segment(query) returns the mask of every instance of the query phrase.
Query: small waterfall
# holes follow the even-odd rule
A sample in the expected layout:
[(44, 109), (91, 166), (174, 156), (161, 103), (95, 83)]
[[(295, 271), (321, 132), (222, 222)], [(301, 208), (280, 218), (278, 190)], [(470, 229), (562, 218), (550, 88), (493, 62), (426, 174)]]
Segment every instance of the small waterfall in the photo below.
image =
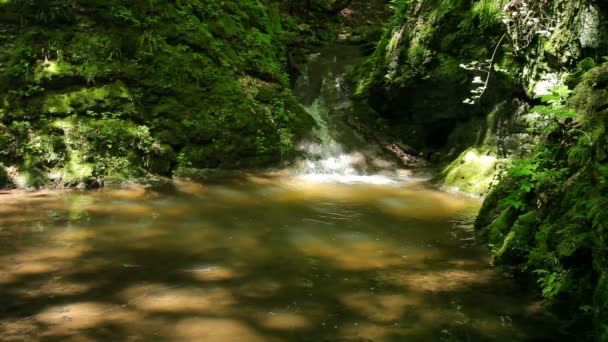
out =
[(331, 134), (329, 120), (329, 111), (322, 98), (316, 98), (310, 106), (304, 106), (305, 111), (312, 117), (315, 123), (312, 134), (315, 141), (302, 142), (301, 147), (307, 158), (299, 162), (298, 171), (304, 174), (352, 175), (358, 175), (358, 171), (352, 165), (358, 160), (353, 160), (354, 156), (345, 152), (343, 146), (334, 139)]
[(300, 149), (305, 156), (296, 163), (295, 172), (307, 178), (320, 181), (341, 182), (389, 183), (394, 181), (384, 175), (378, 174), (377, 170), (383, 167), (388, 170), (397, 168), (382, 158), (382, 153), (358, 136), (346, 122), (346, 115), (351, 106), (350, 98), (351, 90), (344, 77), (362, 58), (359, 49), (354, 46), (336, 46), (325, 49), (318, 54), (311, 54), (301, 76), (297, 81), (294, 91), (305, 111), (313, 118), (315, 125), (311, 133), (311, 139), (301, 142)]

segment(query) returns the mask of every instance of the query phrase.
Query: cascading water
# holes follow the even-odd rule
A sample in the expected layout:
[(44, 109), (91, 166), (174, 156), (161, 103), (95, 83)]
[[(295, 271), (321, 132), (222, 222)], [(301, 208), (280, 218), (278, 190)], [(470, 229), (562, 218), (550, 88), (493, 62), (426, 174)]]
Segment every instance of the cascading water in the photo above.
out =
[(341, 143), (338, 143), (332, 135), (332, 128), (330, 128), (330, 116), (336, 113), (337, 108), (333, 107), (329, 95), (332, 91), (336, 90), (340, 91), (341, 83), (339, 78), (333, 79), (332, 74), (322, 80), (320, 92), (320, 96), (315, 99), (308, 105), (303, 104), (303, 108), (313, 119), (315, 123), (312, 133), (314, 141), (302, 142), (302, 148), (306, 154), (306, 159), (300, 163), (299, 168), (300, 172), (308, 174), (318, 174), (357, 175), (358, 171), (353, 166), (352, 156), (345, 152), (344, 148)]
[(304, 157), (296, 164), (295, 171), (307, 177), (323, 181), (382, 183), (394, 182), (394, 172), (398, 167), (392, 162), (387, 161), (378, 147), (370, 144), (353, 131), (346, 121), (347, 111), (351, 110), (350, 94), (351, 90), (346, 78), (347, 73), (361, 60), (362, 56), (359, 47), (350, 45), (336, 45), (309, 56), (302, 75), (295, 85), (294, 92), (304, 109), (314, 120), (315, 126), (311, 133), (312, 137), (307, 141), (302, 142), (300, 148), (304, 153)]

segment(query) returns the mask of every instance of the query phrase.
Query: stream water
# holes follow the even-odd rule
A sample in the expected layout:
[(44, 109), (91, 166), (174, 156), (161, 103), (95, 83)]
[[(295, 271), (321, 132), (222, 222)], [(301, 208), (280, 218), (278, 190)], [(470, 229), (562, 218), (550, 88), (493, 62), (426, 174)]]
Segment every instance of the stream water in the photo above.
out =
[(356, 47), (336, 46), (310, 56), (307, 72), (295, 90), (302, 103), (318, 124), (314, 135), (303, 147), (307, 154), (292, 172), (251, 174), (199, 183), (176, 180), (174, 189), (162, 191), (137, 187), (91, 191), (59, 191), (15, 192), (0, 196), (0, 341), (208, 341), (212, 342), (305, 341), (550, 341), (556, 333), (536, 300), (490, 266), (489, 252), (476, 241), (472, 226), (480, 201), (440, 191), (398, 167), (344, 126), (343, 113), (350, 105), (343, 74), (357, 57)]
[(175, 191), (157, 192), (139, 187), (90, 191), (51, 191), (0, 195), (0, 340), (7, 341), (350, 341), (523, 341), (549, 336), (553, 333), (536, 302), (491, 268), (487, 249), (477, 244), (471, 224), (480, 202), (469, 198), (436, 190), (422, 182), (404, 182), (388, 184), (347, 184), (311, 181), (297, 176), (251, 175), (200, 184), (178, 180)]

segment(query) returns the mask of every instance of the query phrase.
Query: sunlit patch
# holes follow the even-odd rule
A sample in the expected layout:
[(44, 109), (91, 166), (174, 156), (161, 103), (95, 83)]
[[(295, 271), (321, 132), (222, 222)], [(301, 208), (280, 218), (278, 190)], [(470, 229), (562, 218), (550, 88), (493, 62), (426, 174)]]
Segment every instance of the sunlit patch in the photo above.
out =
[(131, 187), (117, 189), (113, 189), (104, 194), (113, 199), (132, 200), (136, 200), (140, 199), (145, 198), (146, 194), (146, 189), (143, 187), (138, 187), (135, 186)]
[(480, 258), (479, 260), (463, 259), (451, 259), (446, 261), (447, 264), (453, 267), (460, 268), (465, 268), (479, 270), (489, 267), (491, 259), (490, 257), (486, 258)]
[(91, 284), (66, 281), (61, 279), (53, 281), (47, 282), (33, 288), (23, 287), (14, 293), (25, 298), (47, 297), (48, 298), (67, 296), (74, 296), (83, 294), (90, 290), (93, 286)]
[(42, 274), (47, 274), (64, 270), (72, 266), (77, 259), (90, 249), (82, 243), (81, 245), (72, 247), (36, 247), (24, 250), (12, 255), (0, 258), (0, 283), (12, 282), (18, 276)]
[(201, 210), (200, 208), (192, 205), (183, 205), (181, 206), (169, 206), (154, 208), (154, 212), (159, 214), (165, 217), (176, 218), (180, 218), (192, 216), (200, 214)]
[(173, 335), (176, 340), (181, 341), (229, 342), (230, 341), (247, 342), (269, 342), (274, 340), (269, 339), (261, 335), (246, 324), (236, 319), (222, 318), (188, 318), (177, 322), (174, 326), (174, 331)]
[(121, 215), (127, 215), (135, 217), (145, 217), (145, 215), (149, 215), (154, 212), (153, 208), (150, 205), (133, 203), (121, 203), (115, 205), (112, 209), (113, 213)]
[(212, 282), (230, 280), (235, 279), (241, 277), (241, 274), (233, 269), (223, 266), (210, 266), (206, 267), (202, 267), (183, 270), (181, 271), (191, 275), (192, 278), (205, 282)]
[(398, 252), (397, 246), (388, 241), (364, 240), (366, 239), (359, 240), (353, 239), (346, 236), (338, 236), (331, 239), (318, 237), (311, 234), (299, 233), (293, 237), (292, 245), (305, 255), (313, 257), (320, 257), (337, 269), (352, 271), (358, 271), (374, 269), (381, 269), (421, 262), (428, 257), (436, 255), (437, 250), (420, 250), (410, 249), (406, 257)]
[(219, 315), (224, 315), (233, 313), (233, 307), (236, 303), (235, 299), (229, 291), (223, 288), (200, 288), (190, 287), (168, 286), (161, 284), (152, 284), (148, 285), (135, 285), (121, 292), (119, 296), (125, 301), (127, 307), (131, 307), (148, 312), (183, 313), (201, 313)]
[(57, 335), (61, 336), (73, 334), (86, 329), (94, 328), (108, 322), (124, 322), (140, 320), (142, 317), (138, 314), (115, 305), (95, 302), (83, 302), (51, 307), (35, 315), (34, 318), (39, 322), (48, 325), (48, 328), (43, 335)]
[[(95, 237), (95, 232), (90, 230), (80, 229), (72, 229), (70, 230), (59, 231), (54, 235), (54, 239), (58, 241), (63, 241), (71, 243), (77, 243), (75, 242), (81, 243), (87, 240)], [(83, 252), (85, 251), (80, 251)]]
[(46, 65), (44, 66), (44, 70), (47, 74), (51, 75), (55, 75), (59, 73), (59, 70), (58, 65), (56, 61), (47, 61)]
[(475, 285), (481, 285), (489, 283), (495, 274), (491, 269), (479, 270), (468, 270), (450, 269), (433, 271), (421, 269), (417, 271), (392, 271), (383, 273), (381, 279), (390, 284), (406, 288), (409, 290), (421, 292), (440, 292), (455, 291), (463, 289), (470, 288)]
[(36, 341), (39, 334), (39, 326), (37, 321), (32, 318), (26, 318), (28, 319), (11, 320), (7, 320), (0, 322), (0, 334), (2, 341), (8, 341), (12, 342), (23, 341)]
[(353, 293), (340, 296), (341, 302), (352, 310), (358, 313), (371, 321), (382, 323), (386, 323), (397, 322), (403, 317), (407, 310), (419, 306), (422, 299), (420, 296), (409, 294), (376, 294), (370, 291)]
[(396, 184), (397, 181), (386, 176), (376, 175), (369, 176), (361, 175), (350, 175), (328, 174), (308, 174), (302, 176), (301, 175), (302, 179), (309, 181), (320, 183), (332, 183), (355, 184), (366, 184), (381, 185)]
[(265, 327), (270, 329), (279, 330), (286, 330), (288, 331), (292, 330), (305, 329), (311, 327), (311, 322), (303, 315), (290, 312), (280, 312), (282, 311), (274, 312), (274, 311), (268, 313), (261, 318), (261, 324)]
[(468, 202), (437, 191), (410, 191), (406, 195), (405, 191), (398, 196), (384, 197), (378, 200), (378, 206), (385, 212), (396, 216), (435, 220), (440, 219), (444, 219), (451, 216), (470, 205)]
[(259, 203), (258, 199), (251, 196), (251, 194), (243, 191), (240, 191), (230, 187), (221, 185), (215, 185), (209, 188), (209, 189), (212, 194), (218, 198), (233, 204), (237, 204), (246, 205), (250, 204)]
[(208, 191), (207, 187), (200, 183), (184, 180), (180, 179), (176, 179), (173, 181), (176, 186), (178, 191), (184, 193), (192, 195), (201, 195)]
[(280, 178), (279, 174), (267, 173), (266, 174), (262, 174), (258, 175), (254, 174), (250, 174), (246, 176), (247, 180), (253, 184), (267, 186), (275, 186)]

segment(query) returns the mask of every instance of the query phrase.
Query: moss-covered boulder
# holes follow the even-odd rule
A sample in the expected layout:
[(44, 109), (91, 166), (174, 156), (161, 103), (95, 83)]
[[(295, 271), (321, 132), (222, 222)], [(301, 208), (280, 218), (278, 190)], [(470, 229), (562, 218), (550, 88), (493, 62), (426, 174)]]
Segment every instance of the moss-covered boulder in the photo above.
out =
[(489, 192), (491, 184), (495, 180), (495, 176), (499, 170), (501, 162), (495, 154), (488, 150), (484, 151), (473, 147), (465, 151), (448, 166), (444, 168), (441, 175), (442, 183), (446, 186), (455, 187), (462, 191), (483, 196)]

